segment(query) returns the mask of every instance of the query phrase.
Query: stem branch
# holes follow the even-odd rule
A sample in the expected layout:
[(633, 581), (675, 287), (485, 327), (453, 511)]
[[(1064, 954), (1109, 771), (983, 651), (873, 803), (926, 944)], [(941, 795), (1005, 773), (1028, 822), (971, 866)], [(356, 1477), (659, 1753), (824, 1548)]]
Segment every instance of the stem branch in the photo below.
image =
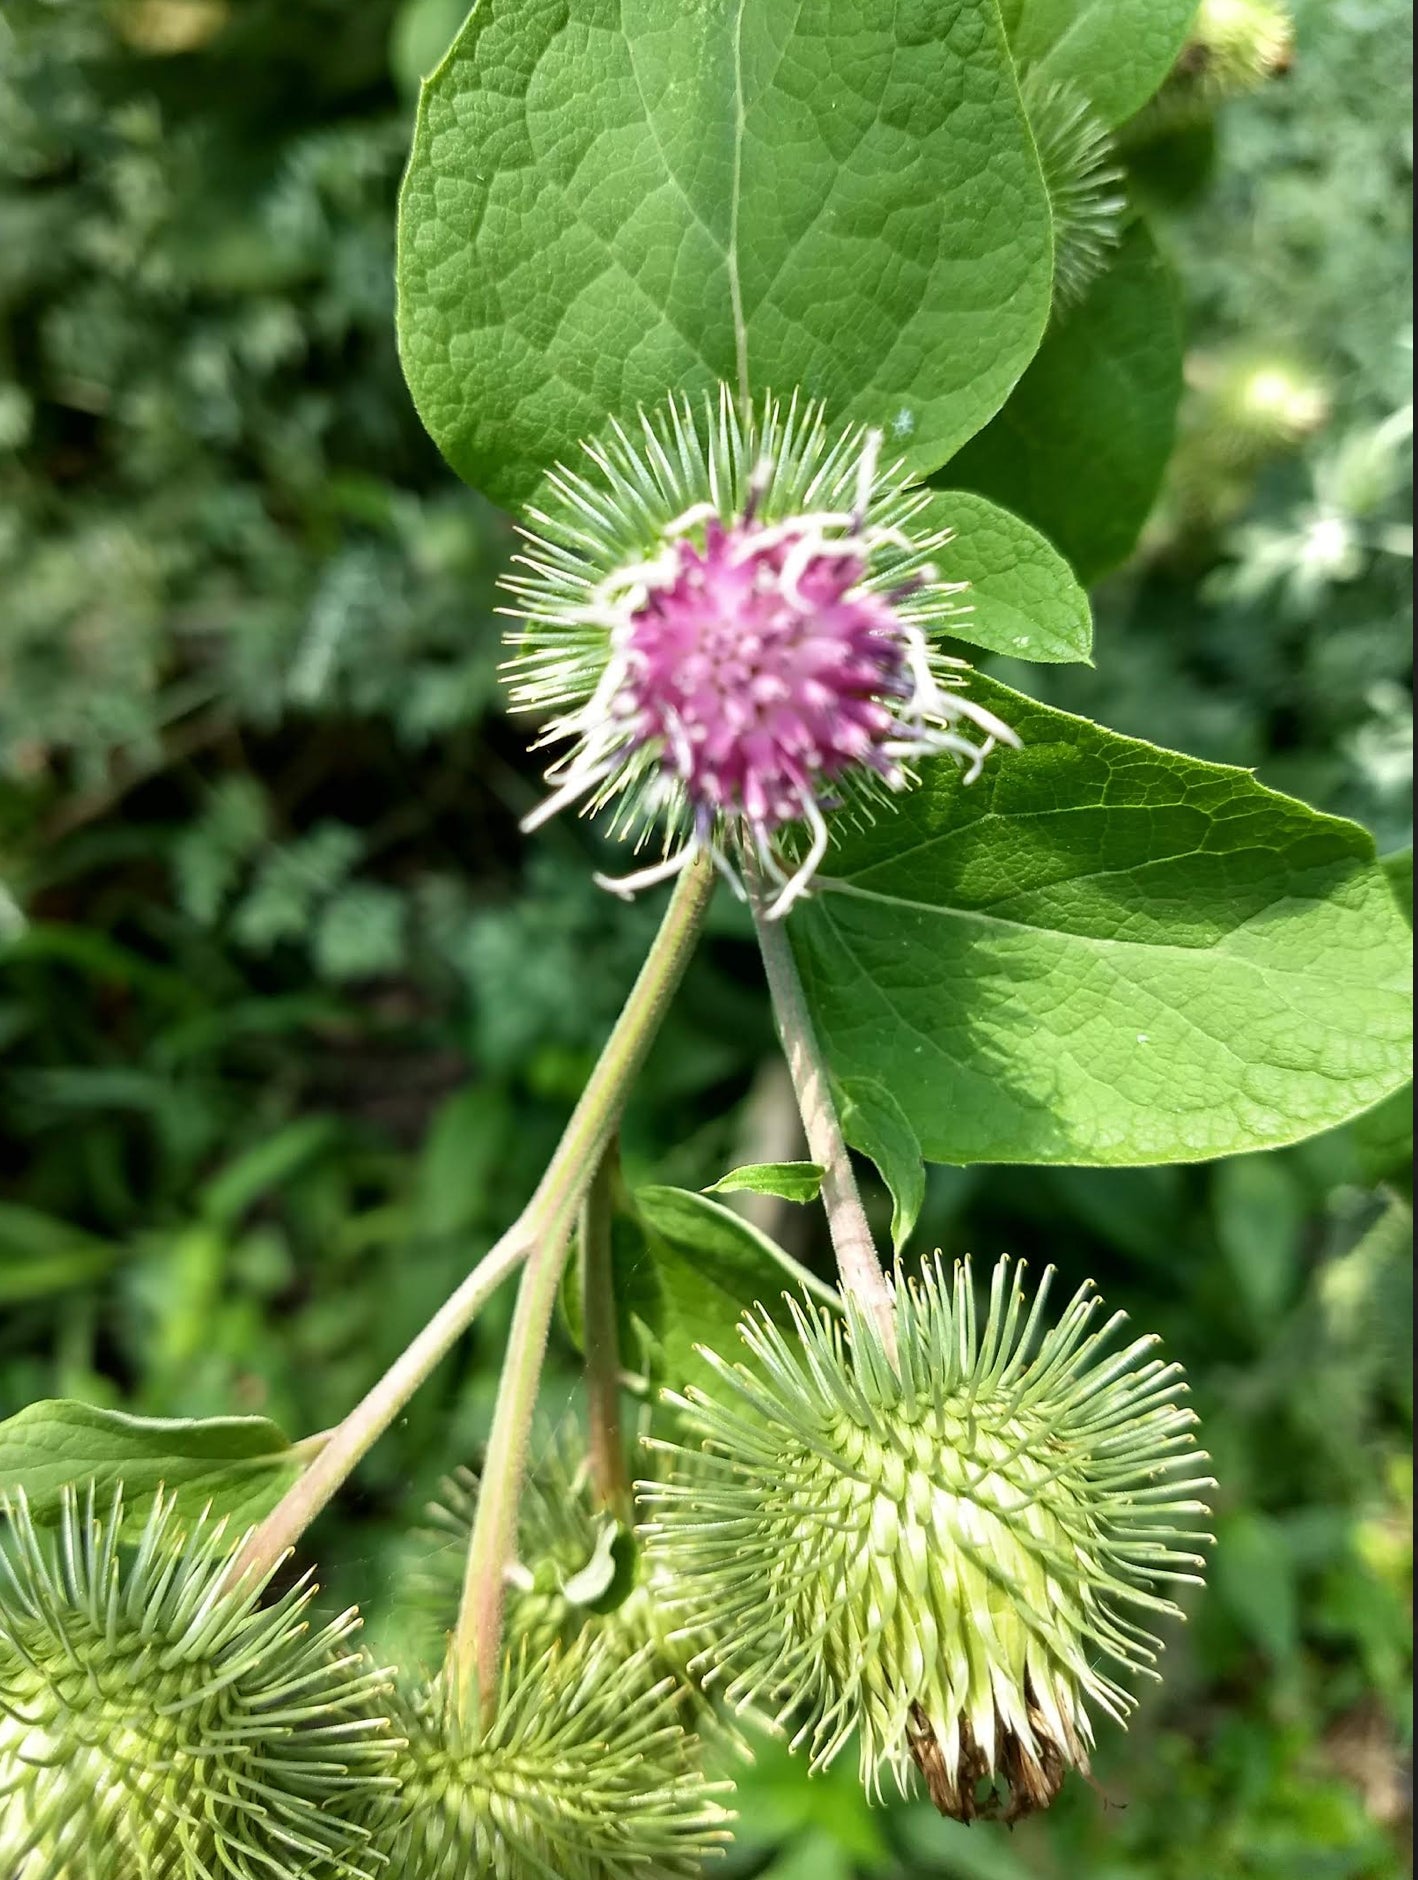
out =
[(269, 1515), (250, 1534), (228, 1569), (227, 1584), (233, 1586), (248, 1575), (263, 1579), (292, 1548), (372, 1446), (463, 1333), (494, 1290), (528, 1253), (530, 1246), (525, 1214), (491, 1249), (372, 1388), (323, 1441), (323, 1447)]
[(618, 1175), (618, 1151), (613, 1138), (599, 1165), (582, 1207), (579, 1233), (583, 1334), (589, 1434), (588, 1453), (592, 1486), (599, 1506), (626, 1523), (633, 1509), (621, 1418), (620, 1362), (613, 1266), (613, 1207)]
[(822, 1196), (843, 1290), (874, 1323), (888, 1355), (894, 1360), (897, 1350), (893, 1302), (862, 1203), (830, 1088), (827, 1070), (815, 1033), (784, 923), (767, 917), (768, 886), (751, 858), (745, 855), (744, 866), (752, 912), (778, 1031), (799, 1107), (811, 1159), (824, 1169)]
[(629, 1088), (690, 955), (713, 885), (712, 868), (706, 863), (689, 868), (680, 881), (647, 960), (540, 1183), (527, 1207), (378, 1381), (333, 1431), (325, 1433), (318, 1453), (268, 1516), (253, 1530), (235, 1556), (225, 1579), (228, 1586), (265, 1577), (283, 1558), (467, 1328), (500, 1283), (522, 1262), (551, 1248), (555, 1273), (545, 1317), (549, 1320), (565, 1246), (581, 1200), (594, 1175)]
[(523, 1218), (536, 1242), (523, 1276), (496, 1401), (468, 1559), (463, 1596), (449, 1657), (458, 1692), (490, 1712), (498, 1693), (506, 1573), (515, 1556), (517, 1510), (546, 1342), (573, 1224), (616, 1128), (627, 1095), (687, 965), (714, 888), (713, 864), (701, 856), (681, 876), (652, 947), (558, 1148)]

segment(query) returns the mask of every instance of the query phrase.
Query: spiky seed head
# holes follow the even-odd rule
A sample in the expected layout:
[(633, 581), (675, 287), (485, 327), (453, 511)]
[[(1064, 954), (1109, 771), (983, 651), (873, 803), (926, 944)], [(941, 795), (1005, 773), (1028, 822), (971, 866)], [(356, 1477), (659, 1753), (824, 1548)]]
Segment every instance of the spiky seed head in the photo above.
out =
[(1192, 127), (1204, 121), (1229, 98), (1245, 94), (1288, 72), (1294, 60), (1294, 29), (1290, 11), (1276, 0), (1201, 0), (1187, 40), (1164, 84), (1129, 127), (1128, 142), (1136, 142)]
[(1054, 310), (1063, 312), (1080, 302), (1119, 242), (1126, 203), (1122, 171), (1116, 166), (1108, 130), (1076, 87), (1042, 77), (1037, 68), (1027, 73), (1021, 90), (1049, 196), (1054, 238)]
[(697, 1466), (644, 1493), (654, 1512), (645, 1539), (667, 1568), (686, 1625), (713, 1630), (712, 1669), (733, 1705), (765, 1709), (825, 1766), (858, 1731), (863, 1779), (874, 1795), (888, 1773), (906, 1793), (919, 1769), (938, 1808), (963, 1820), (996, 1812), (1011, 1820), (1051, 1802), (1070, 1764), (1086, 1770), (1093, 1707), (1121, 1721), (1133, 1700), (1107, 1670), (1149, 1671), (1161, 1644), (1141, 1620), (1178, 1610), (1159, 1588), (1199, 1576), (1200, 1463), (1177, 1366), (1151, 1356), (1154, 1340), (1141, 1337), (1109, 1356), (1102, 1349), (1124, 1315), (1097, 1326), (1098, 1300), (1083, 1286), (1051, 1329), (1044, 1329), (1049, 1273), (1030, 1302), (1008, 1259), (995, 1266), (984, 1327), (979, 1327), (968, 1261), (947, 1276), (938, 1259), (894, 1291), (899, 1370), (889, 1361), (877, 1329), (848, 1302), (845, 1319), (793, 1303), (794, 1337), (760, 1310), (740, 1326), (748, 1361), (712, 1360), (720, 1388), (675, 1399), (699, 1447), (682, 1452)]
[[(545, 1446), (525, 1482), (518, 1513), (518, 1559), (508, 1574), (505, 1624), (510, 1637), (535, 1660), (554, 1644), (569, 1648), (583, 1631), (605, 1633), (619, 1656), (629, 1656), (658, 1637), (636, 1556), (639, 1550), (632, 1532), (595, 1503), (583, 1435), (573, 1423), (566, 1423)], [(477, 1475), (464, 1467), (442, 1482), (438, 1498), (427, 1507), (429, 1549), (421, 1562), (414, 1583), (417, 1595), (445, 1638), (456, 1618), (479, 1491)]]
[(1274, 351), (1248, 348), (1216, 354), (1199, 353), (1188, 364), (1188, 382), (1201, 396), (1201, 408), (1194, 421), (1214, 436), (1217, 447), (1236, 467), (1251, 468), (1272, 453), (1298, 445), (1321, 428), (1330, 416), (1331, 398), (1323, 381), (1302, 362)]
[(1246, 92), (1289, 70), (1294, 54), (1294, 24), (1288, 9), (1274, 0), (1201, 0), (1186, 46), (1178, 60), (1177, 75), (1211, 103)]
[(649, 1652), (619, 1656), (606, 1639), (584, 1635), (567, 1650), (556, 1644), (538, 1657), (519, 1647), (509, 1655), (494, 1717), (486, 1723), (459, 1703), (444, 1679), (402, 1698), (398, 1721), (408, 1744), (401, 1756), (399, 1800), (377, 1843), (400, 1880), (544, 1880), (681, 1880), (694, 1875), (727, 1838), (722, 1784), (708, 1783), (697, 1766), (695, 1739), (681, 1727), (675, 1681), (658, 1676)]
[(662, 859), (609, 886), (628, 894), (672, 874), (706, 850), (734, 881), (736, 856), (746, 843), (781, 887), (773, 912), (780, 915), (807, 887), (827, 844), (826, 813), (842, 805), (859, 810), (913, 782), (916, 761), (943, 752), (975, 774), (995, 742), (1014, 735), (961, 690), (967, 668), (934, 643), (962, 607), (963, 584), (943, 579), (933, 558), (947, 548), (950, 530), (912, 530), (933, 497), (898, 465), (882, 466), (880, 433), (858, 426), (830, 433), (821, 405), (770, 398), (747, 410), (722, 386), (717, 401), (672, 397), (664, 409), (585, 447), (585, 469), (553, 469), (507, 585), (521, 623), (508, 667), (514, 705), (546, 720), (541, 743), (563, 747), (547, 774), (554, 791), (527, 823), (531, 827), (567, 805), (608, 812), (611, 830), (662, 847)]
[(0, 1871), (7, 1880), (274, 1880), (297, 1873), (320, 1880), (360, 1880), (383, 1870), (371, 1847), (370, 1815), (387, 1799), (395, 1750), (384, 1711), (387, 1681), (349, 1649), (355, 1614), (312, 1627), (306, 1613), (314, 1588), (303, 1584), (262, 1607), (260, 1586), (223, 1590), (231, 1549), (221, 1524), (202, 1518), (183, 1531), (172, 1502), (157, 1498), (134, 1544), (123, 1540), (121, 1491), (100, 1515), (90, 1494), (66, 1494), (57, 1531), (40, 1531), (22, 1494), (6, 1501), (0, 1544)]

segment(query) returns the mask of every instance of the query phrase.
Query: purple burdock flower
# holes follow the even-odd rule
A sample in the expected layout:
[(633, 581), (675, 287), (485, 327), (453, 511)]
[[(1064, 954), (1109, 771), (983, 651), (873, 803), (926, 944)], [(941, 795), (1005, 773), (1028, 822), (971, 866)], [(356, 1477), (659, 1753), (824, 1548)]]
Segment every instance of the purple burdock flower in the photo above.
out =
[(609, 446), (585, 446), (598, 477), (555, 471), (547, 481), (555, 503), (530, 512), (538, 528), (509, 583), (524, 622), (512, 667), (516, 704), (552, 714), (542, 740), (572, 745), (548, 773), (554, 792), (525, 823), (532, 828), (572, 802), (591, 810), (610, 805), (641, 842), (662, 831), (664, 857), (607, 887), (628, 895), (668, 877), (707, 851), (737, 888), (735, 853), (745, 840), (780, 889), (769, 913), (781, 916), (807, 888), (829, 844), (825, 809), (869, 809), (873, 798), (911, 785), (914, 760), (947, 753), (975, 776), (996, 741), (1017, 742), (1008, 728), (958, 690), (965, 665), (934, 647), (929, 634), (949, 618), (963, 585), (942, 583), (929, 556), (949, 540), (948, 530), (913, 540), (906, 527), (931, 496), (879, 467), (880, 433), (856, 428), (831, 443), (818, 410), (773, 404), (745, 424), (726, 393), (699, 425), (689, 403), (671, 403), (665, 422), (643, 421), (639, 448), (616, 426)]

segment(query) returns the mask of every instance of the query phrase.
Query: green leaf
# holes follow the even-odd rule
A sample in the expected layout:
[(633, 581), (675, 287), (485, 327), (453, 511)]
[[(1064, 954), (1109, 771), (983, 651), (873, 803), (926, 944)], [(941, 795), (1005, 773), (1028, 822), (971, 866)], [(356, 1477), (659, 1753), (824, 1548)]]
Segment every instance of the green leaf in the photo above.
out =
[(1413, 865), (1413, 853), (1411, 847), (1405, 850), (1393, 852), (1383, 857), (1380, 864), (1406, 920), (1412, 926), (1414, 898)]
[(422, 93), (399, 227), (399, 333), (405, 371), (423, 421), (458, 474), (507, 506), (526, 500), (546, 466), (673, 389), (695, 395), (723, 381), (756, 393), (800, 387), (825, 401), (833, 418), (879, 421), (918, 473), (936, 467), (996, 411), (1039, 343), (1049, 306), (1052, 240), (1045, 192), (997, 14), (985, 0), (861, 0), (846, 8), (815, 0), (702, 0), (692, 8), (665, 7), (662, 0), (481, 0)]
[(945, 476), (951, 484), (979, 492), (1036, 525), (1070, 561), (1080, 580), (1090, 584), (1129, 555), (1156, 497), (1172, 447), (1181, 381), (1182, 344), (1179, 306), (1172, 278), (1145, 226), (1138, 222), (1125, 236), (1110, 267), (1095, 281), (1082, 301), (1052, 327), (1034, 360), (998, 417), (951, 462)]
[(46, 1213), (16, 1204), (0, 1203), (0, 1303), (11, 1305), (95, 1282), (110, 1268), (118, 1256), (118, 1249)]
[(1184, 44), (1197, 9), (1196, 0), (1016, 0), (1011, 9), (1010, 34), (1012, 50), (1021, 64), (1037, 67), (1050, 81), (1070, 83), (1083, 93), (1106, 124), (1116, 126), (1139, 110), (1167, 77)]
[(920, 1146), (911, 1124), (885, 1084), (869, 1077), (854, 1076), (841, 1079), (836, 1088), (840, 1122), (848, 1144), (872, 1160), (893, 1198), (892, 1229), (893, 1252), (900, 1253), (913, 1230), (925, 1197), (925, 1175)]
[(1269, 1326), (1294, 1297), (1303, 1255), (1307, 1216), (1305, 1197), (1293, 1173), (1281, 1159), (1266, 1155), (1248, 1155), (1224, 1161), (1216, 1171), (1212, 1186), (1212, 1205), (1217, 1239), (1246, 1306), (1259, 1324)]
[(506, 1094), (495, 1085), (470, 1085), (448, 1098), (437, 1112), (427, 1132), (418, 1164), (413, 1218), (417, 1232), (437, 1238), (465, 1232), (487, 1207), (499, 1170), (508, 1153), (512, 1119)]
[(1410, 1073), (1409, 935), (1364, 830), (1264, 788), (1246, 771), (1187, 758), (1114, 733), (977, 677), (971, 694), (1017, 729), (1024, 748), (995, 756), (972, 787), (947, 763), (926, 766), (922, 786), (870, 830), (844, 831), (823, 866), (819, 893), (791, 916), (790, 929), (816, 1022), (836, 1080), (869, 1077), (890, 1090), (931, 1161), (1118, 1164), (1198, 1160), (1290, 1142), (1353, 1116), (1398, 1087)]
[(1371, 1185), (1390, 1180), (1412, 1179), (1414, 1088), (1411, 1081), (1356, 1119), (1351, 1128), (1359, 1175)]
[(783, 1294), (809, 1292), (820, 1302), (837, 1305), (837, 1295), (759, 1231), (726, 1208), (702, 1195), (672, 1187), (650, 1186), (636, 1190), (634, 1200), (646, 1237), (647, 1256), (653, 1267), (657, 1294), (651, 1328), (662, 1351), (665, 1380), (681, 1391), (688, 1382), (709, 1383), (714, 1375), (694, 1347), (702, 1344), (723, 1355), (736, 1356), (739, 1346), (736, 1328), (745, 1311), (760, 1303), (775, 1317), (783, 1316)]
[(813, 1162), (788, 1162), (784, 1163), (743, 1165), (732, 1170), (704, 1190), (705, 1194), (748, 1192), (773, 1195), (789, 1201), (803, 1203), (815, 1200), (820, 1194), (824, 1170)]
[(309, 1455), (291, 1444), (275, 1424), (260, 1417), (226, 1417), (202, 1420), (144, 1418), (67, 1399), (35, 1401), (0, 1425), (0, 1487), (24, 1490), (37, 1521), (52, 1523), (59, 1518), (62, 1491), (67, 1485), (83, 1489), (93, 1482), (101, 1501), (122, 1481), (127, 1521), (140, 1524), (160, 1487), (175, 1496), (186, 1518), (195, 1518), (209, 1503), (215, 1516), (228, 1517), (234, 1538), (269, 1511), (299, 1474)]
[(960, 600), (970, 611), (951, 618), (948, 631), (956, 638), (1013, 658), (1044, 663), (1091, 662), (1092, 618), (1088, 598), (1063, 557), (1028, 524), (975, 493), (952, 490), (935, 495), (917, 523), (923, 533), (950, 526), (956, 534), (938, 558), (944, 579), (969, 581), (970, 589)]

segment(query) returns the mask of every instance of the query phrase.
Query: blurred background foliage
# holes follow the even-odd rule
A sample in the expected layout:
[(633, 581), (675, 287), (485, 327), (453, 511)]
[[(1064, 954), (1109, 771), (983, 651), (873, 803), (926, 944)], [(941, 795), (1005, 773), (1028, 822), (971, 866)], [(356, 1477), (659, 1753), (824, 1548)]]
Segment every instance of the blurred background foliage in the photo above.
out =
[[(159, 1415), (262, 1411), (299, 1436), (337, 1420), (526, 1197), (634, 969), (655, 915), (594, 890), (595, 837), (564, 821), (525, 849), (516, 824), (539, 788), (520, 733), (499, 712), (494, 585), (511, 527), (443, 470), (404, 393), (392, 339), (392, 216), (417, 82), (457, 22), (448, 0), (6, 0), (0, 42), (0, 1417), (38, 1396), (70, 1395)], [(1409, 1869), (1411, 1135), (1400, 1103), (1295, 1150), (1206, 1166), (1125, 1172), (935, 1170), (917, 1245), (1056, 1261), (1070, 1282), (1089, 1273), (1188, 1365), (1220, 1484), (1215, 1580), (1129, 1737), (1105, 1731), (1096, 1791), (1076, 1782), (1050, 1816), (1013, 1834), (940, 1822), (922, 1803), (868, 1811), (850, 1767), (812, 1783), (772, 1745), (741, 1778), (741, 1836), (725, 1872), (784, 1880), (913, 1875), (1000, 1880), (1385, 1880)], [(1097, 592), (1097, 667), (1000, 672), (1117, 728), (1237, 763), (1406, 845), (1412, 746), (1403, 619), (1409, 574), (1408, 9), (1402, 0), (1303, 0), (1290, 73), (1213, 119), (1184, 111), (1124, 131), (1132, 185), (1157, 216), (1190, 298), (1189, 386), (1171, 481), (1134, 561)], [(725, 904), (626, 1123), (631, 1174), (698, 1186), (733, 1161), (794, 1153), (748, 934)], [(444, 1470), (478, 1452), (509, 1302), (502, 1300), (378, 1448), (316, 1538), (335, 1596), (366, 1598), (380, 1649), (413, 1649), (411, 1528)], [(804, 1259), (823, 1258), (814, 1219), (791, 1208), (776, 1225)], [(566, 1353), (547, 1386), (552, 1418), (575, 1401)]]

